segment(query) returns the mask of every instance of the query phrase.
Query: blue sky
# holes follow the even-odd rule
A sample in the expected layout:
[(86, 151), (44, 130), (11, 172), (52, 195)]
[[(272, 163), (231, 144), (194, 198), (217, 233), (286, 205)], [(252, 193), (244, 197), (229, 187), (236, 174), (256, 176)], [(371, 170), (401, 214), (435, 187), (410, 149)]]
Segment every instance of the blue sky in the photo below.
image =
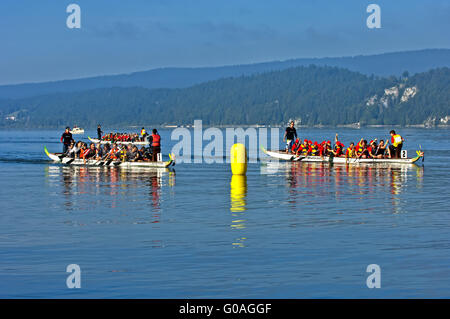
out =
[[(0, 5), (0, 84), (47, 81), (108, 74), (126, 73), (161, 67), (180, 66), (190, 67), (241, 64), (306, 57), (344, 56), (430, 48), (450, 48), (450, 0), (425, 1), (413, 0), (366, 1), (360, 0), (303, 0), (289, 1), (277, 0), (131, 0), (127, 1), (111, 0), (1, 0)], [(67, 29), (66, 24), (66, 6), (74, 2), (81, 7), (81, 29)], [(371, 2), (381, 6), (381, 29), (368, 29), (366, 25), (366, 8)]]

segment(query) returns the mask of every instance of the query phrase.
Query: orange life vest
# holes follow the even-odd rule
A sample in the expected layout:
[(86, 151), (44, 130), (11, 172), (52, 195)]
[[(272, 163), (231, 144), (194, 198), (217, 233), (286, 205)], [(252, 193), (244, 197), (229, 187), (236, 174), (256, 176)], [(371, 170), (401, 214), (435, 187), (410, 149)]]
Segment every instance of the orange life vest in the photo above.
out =
[(152, 146), (155, 147), (160, 147), (160, 142), (161, 138), (159, 134), (152, 134)]

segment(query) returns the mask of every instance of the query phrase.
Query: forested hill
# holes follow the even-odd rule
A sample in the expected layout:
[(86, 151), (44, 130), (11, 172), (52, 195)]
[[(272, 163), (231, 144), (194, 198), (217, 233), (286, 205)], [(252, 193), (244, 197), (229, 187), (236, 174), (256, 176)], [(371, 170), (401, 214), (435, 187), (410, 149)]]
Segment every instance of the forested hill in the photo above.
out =
[(388, 76), (392, 75), (399, 76), (405, 71), (409, 71), (411, 74), (428, 71), (429, 69), (441, 67), (450, 67), (450, 49), (428, 49), (426, 50), (410, 51), (373, 55), (348, 57), (316, 58), (295, 59), (284, 61), (275, 61), (264, 63), (231, 66), (188, 68), (164, 68), (126, 74), (50, 82), (0, 86), (0, 98), (21, 98), (60, 92), (71, 92), (99, 88), (122, 87), (165, 88), (184, 88), (197, 84), (226, 77), (233, 77), (286, 69), (299, 66), (307, 66), (312, 64), (320, 66), (336, 66), (369, 75)]
[(356, 123), (367, 124), (398, 124), (402, 125), (427, 123), (431, 125), (443, 123), (450, 114), (450, 68), (435, 69), (411, 76), (380, 78), (334, 67), (309, 66), (292, 68), (281, 71), (269, 72), (262, 74), (217, 80), (183, 89), (165, 89), (123, 88), (98, 89), (80, 92), (54, 94), (18, 100), (0, 100), (1, 126), (6, 127), (59, 127), (76, 124), (85, 127), (94, 127), (99, 123), (110, 126), (137, 125), (192, 124), (195, 119), (201, 119), (205, 124), (220, 125), (280, 124), (292, 119), (299, 119), (303, 125), (332, 125)]

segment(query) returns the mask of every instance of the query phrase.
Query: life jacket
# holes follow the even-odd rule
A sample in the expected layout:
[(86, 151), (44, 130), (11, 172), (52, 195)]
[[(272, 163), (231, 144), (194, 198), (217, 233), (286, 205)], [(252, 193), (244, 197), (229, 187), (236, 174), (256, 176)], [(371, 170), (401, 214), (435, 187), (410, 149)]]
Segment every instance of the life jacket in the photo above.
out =
[(109, 153), (110, 154), (109, 158), (110, 156), (110, 159), (117, 159), (116, 152), (117, 154), (118, 150), (117, 148), (112, 148)]
[(160, 147), (160, 143), (161, 137), (159, 134), (152, 134), (152, 146), (155, 147)]
[(400, 144), (402, 144), (402, 137), (398, 134), (397, 134), (393, 136), (392, 139), (392, 143), (394, 147), (396, 147)]
[(146, 134), (146, 130), (144, 129), (142, 129), (141, 132), (141, 136), (144, 136)]
[(316, 154), (318, 150), (316, 145), (311, 145), (310, 148), (310, 150), (309, 150), (311, 154), (312, 155), (316, 155)]
[(122, 161), (125, 161), (127, 158), (127, 150), (128, 149), (124, 148), (120, 151), (120, 157)]
[(355, 149), (351, 149), (350, 147), (348, 148), (347, 149), (347, 157), (354, 157), (355, 155)]
[(338, 156), (342, 155), (342, 151), (343, 145), (340, 145), (342, 144), (338, 142), (335, 147), (335, 152), (337, 157)]
[(81, 150), (80, 153), (80, 158), (85, 158), (86, 155), (89, 154), (89, 149), (84, 149), (86, 150)]

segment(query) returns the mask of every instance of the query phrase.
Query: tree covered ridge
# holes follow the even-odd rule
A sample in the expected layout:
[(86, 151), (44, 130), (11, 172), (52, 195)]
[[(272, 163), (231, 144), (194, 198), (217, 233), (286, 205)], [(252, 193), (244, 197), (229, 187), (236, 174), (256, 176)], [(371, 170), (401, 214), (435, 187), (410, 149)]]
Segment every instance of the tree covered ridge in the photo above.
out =
[[(333, 125), (357, 123), (366, 124), (395, 124), (406, 125), (428, 123), (438, 124), (441, 118), (450, 115), (449, 98), (450, 69), (445, 67), (409, 76), (406, 72), (402, 77), (382, 77), (370, 76), (336, 67), (310, 65), (246, 76), (233, 77), (212, 81), (181, 89), (169, 89), (121, 88), (117, 87), (66, 93), (59, 93), (23, 99), (0, 101), (1, 125), (21, 127), (56, 127), (77, 124), (84, 127), (94, 127), (99, 123), (106, 125), (132, 125), (151, 124), (155, 125), (174, 124), (192, 124), (195, 119), (201, 119), (205, 124), (220, 125), (280, 124), (292, 119), (299, 119), (303, 125)], [(385, 89), (398, 87), (399, 93), (397, 97), (390, 97), (387, 108), (379, 103), (368, 105), (369, 98), (376, 96), (382, 98), (385, 94)], [(406, 101), (400, 101), (406, 88), (417, 87), (417, 93)], [(12, 114), (16, 116), (16, 120), (6, 120), (5, 117)]]

